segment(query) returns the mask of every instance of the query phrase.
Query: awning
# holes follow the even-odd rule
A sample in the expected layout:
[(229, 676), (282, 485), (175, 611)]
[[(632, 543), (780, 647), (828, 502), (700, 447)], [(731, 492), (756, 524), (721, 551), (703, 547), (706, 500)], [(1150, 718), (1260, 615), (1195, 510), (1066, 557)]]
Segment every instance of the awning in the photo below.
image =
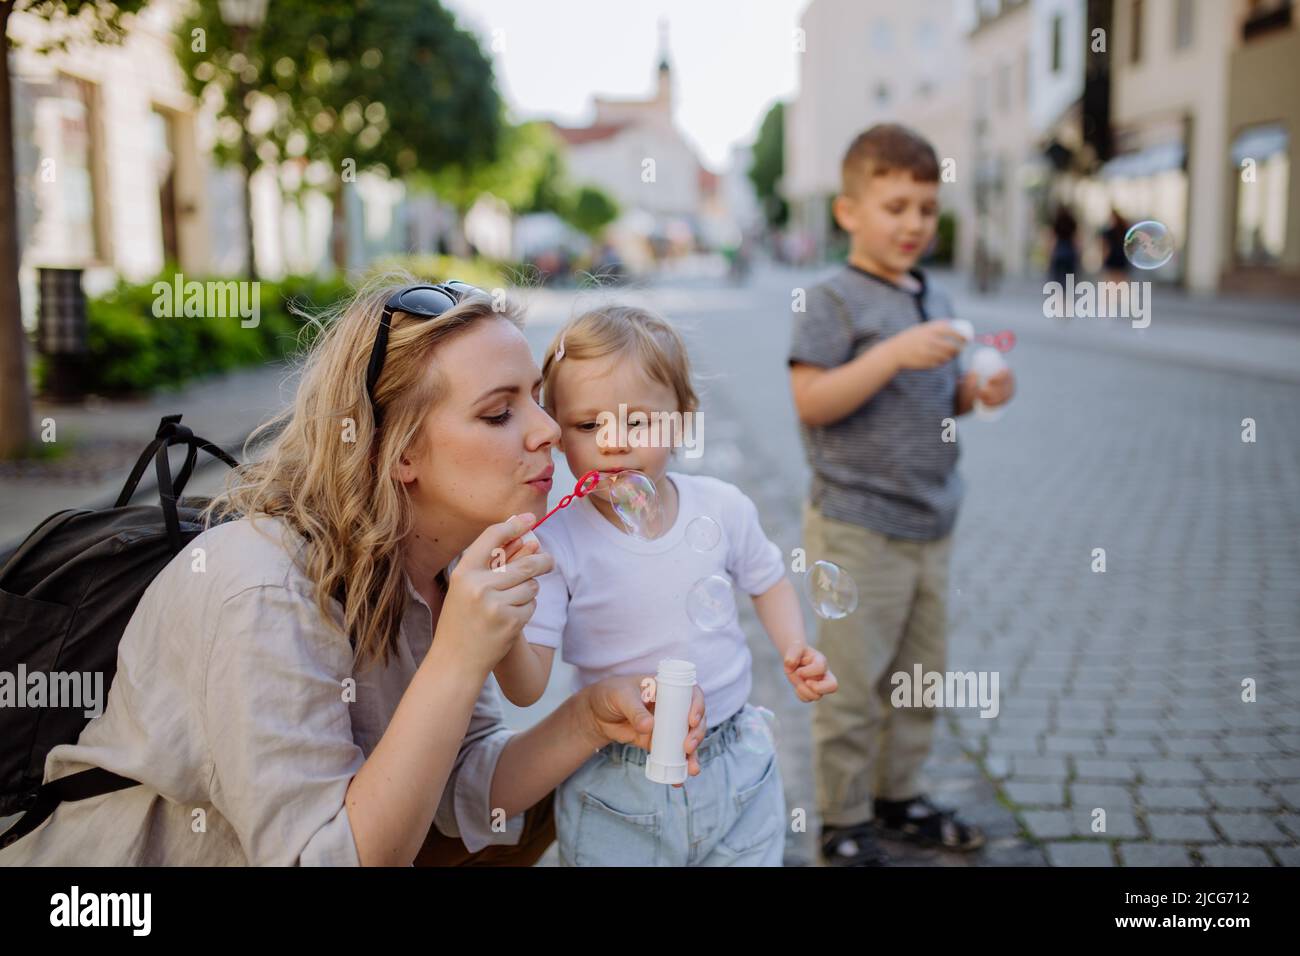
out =
[(1100, 171), (1101, 179), (1112, 179), (1144, 178), (1164, 171), (1183, 168), (1187, 152), (1181, 142), (1166, 142), (1136, 151), (1120, 155), (1103, 165)]
[(1249, 127), (1242, 131), (1233, 142), (1231, 149), (1232, 163), (1238, 166), (1247, 158), (1260, 162), (1276, 154), (1288, 152), (1289, 138), (1285, 125), (1280, 123)]

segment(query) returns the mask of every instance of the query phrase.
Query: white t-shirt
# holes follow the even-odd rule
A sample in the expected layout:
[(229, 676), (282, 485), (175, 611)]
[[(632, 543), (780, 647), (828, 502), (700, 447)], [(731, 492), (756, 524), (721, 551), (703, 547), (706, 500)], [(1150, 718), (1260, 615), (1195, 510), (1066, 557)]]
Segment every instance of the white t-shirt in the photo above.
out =
[[(720, 630), (706, 630), (691, 621), (686, 609), (688, 591), (700, 580), (715, 573), (732, 581), (736, 601), (765, 592), (781, 580), (785, 570), (781, 550), (764, 535), (754, 503), (735, 486), (714, 478), (668, 473), (680, 500), (675, 525), (654, 541), (639, 541), (610, 523), (587, 498), (576, 499), (537, 530), (544, 550), (554, 556), (555, 570), (537, 579), (540, 586), (535, 612), (524, 633), (530, 643), (561, 649), (563, 659), (577, 669), (578, 688), (612, 675), (655, 673), (661, 658), (680, 658), (695, 663), (698, 683), (705, 697), (709, 727), (715, 726), (737, 712), (747, 701), (751, 687), (751, 656), (736, 615)], [(711, 518), (721, 530), (720, 541), (708, 551), (697, 551), (687, 539), (687, 527), (701, 516)]]

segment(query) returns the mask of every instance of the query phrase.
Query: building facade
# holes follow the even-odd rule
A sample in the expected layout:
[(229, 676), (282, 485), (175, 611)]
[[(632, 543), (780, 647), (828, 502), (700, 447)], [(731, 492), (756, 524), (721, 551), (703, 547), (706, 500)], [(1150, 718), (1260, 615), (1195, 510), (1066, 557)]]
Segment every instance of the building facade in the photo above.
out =
[(1236, 41), (1229, 55), (1226, 133), (1229, 159), (1224, 168), (1221, 218), (1228, 226), (1221, 235), (1220, 247), (1222, 286), (1227, 291), (1253, 291), (1300, 296), (1300, 162), (1297, 157), (1297, 141), (1300, 137), (1300, 26), (1293, 3), (1239, 3), (1234, 28)]
[[(25, 323), (35, 323), (37, 268), (74, 267), (83, 269), (83, 286), (93, 295), (120, 280), (146, 281), (172, 267), (191, 276), (243, 274), (246, 262), (244, 177), (241, 170), (217, 165), (212, 154), (218, 132), (218, 108), (191, 97), (176, 58), (174, 27), (183, 12), (182, 0), (155, 0), (129, 20), (122, 44), (73, 43), (66, 49), (42, 54), (38, 49), (56, 35), (45, 19), (20, 12), (11, 16), (16, 176), (21, 250), (20, 276)], [(253, 177), (253, 217), (259, 274), (269, 277), (331, 269), (332, 204), (323, 191), (331, 178), (330, 170), (290, 163), (260, 167)], [(378, 255), (438, 248), (457, 227), (456, 215), (429, 196), (412, 196), (403, 183), (361, 173), (345, 189), (350, 267), (362, 267)]]
[(1293, 154), (1300, 117), (1300, 35), (1290, 0), (1116, 0), (1106, 3), (1110, 90), (1111, 153), (1094, 176), (1077, 184), (1074, 196), (1085, 220), (1095, 227), (1113, 207), (1129, 222), (1154, 218), (1170, 229), (1177, 252), (1167, 265), (1150, 273), (1153, 278), (1177, 283), (1196, 293), (1235, 292), (1295, 293), (1300, 290), (1300, 191)]
[(636, 246), (645, 239), (672, 240), (675, 245), (687, 245), (713, 231), (708, 224), (716, 219), (719, 200), (717, 177), (707, 170), (674, 122), (673, 74), (663, 39), (655, 79), (655, 95), (646, 99), (593, 98), (594, 120), (581, 128), (551, 125), (565, 146), (566, 166), (573, 182), (594, 184), (617, 201), (621, 215), (611, 231), (622, 252), (637, 260)]
[[(963, 139), (961, 116), (967, 105), (963, 87), (965, 49), (954, 0), (915, 0), (906, 4), (881, 0), (812, 0), (803, 14), (792, 45), (799, 64), (799, 94), (785, 109), (785, 173), (781, 187), (791, 209), (791, 228), (805, 235), (817, 252), (824, 252), (831, 232), (830, 201), (840, 188), (840, 162), (853, 137), (878, 122), (903, 122), (929, 138), (940, 158), (955, 158), (960, 180)], [(959, 209), (962, 199), (954, 185), (945, 183), (940, 196), (946, 207)]]

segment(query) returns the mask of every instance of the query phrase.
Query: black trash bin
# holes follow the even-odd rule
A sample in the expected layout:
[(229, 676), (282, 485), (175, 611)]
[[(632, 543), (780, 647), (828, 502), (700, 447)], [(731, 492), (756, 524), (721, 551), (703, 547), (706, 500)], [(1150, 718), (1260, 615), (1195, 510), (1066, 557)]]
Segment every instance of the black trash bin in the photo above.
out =
[(84, 371), (88, 348), (88, 326), (85, 295), (82, 286), (82, 270), (71, 268), (52, 268), (42, 267), (38, 270), (39, 302), (37, 333), (37, 348), (46, 361), (45, 391), (48, 398), (58, 401), (76, 401), (84, 397)]

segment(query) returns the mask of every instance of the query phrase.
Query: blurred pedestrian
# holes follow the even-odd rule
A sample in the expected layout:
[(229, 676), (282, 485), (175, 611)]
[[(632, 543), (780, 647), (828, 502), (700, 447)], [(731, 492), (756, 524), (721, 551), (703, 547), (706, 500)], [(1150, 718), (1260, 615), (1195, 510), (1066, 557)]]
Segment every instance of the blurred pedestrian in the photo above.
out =
[(1079, 254), (1076, 240), (1078, 228), (1077, 220), (1066, 206), (1062, 205), (1057, 207), (1052, 223), (1053, 243), (1049, 264), (1050, 280), (1065, 284), (1066, 276), (1078, 272)]
[(1129, 225), (1116, 209), (1112, 206), (1108, 226), (1100, 232), (1104, 253), (1102, 267), (1103, 281), (1126, 281), (1129, 273), (1129, 266), (1124, 247)]

